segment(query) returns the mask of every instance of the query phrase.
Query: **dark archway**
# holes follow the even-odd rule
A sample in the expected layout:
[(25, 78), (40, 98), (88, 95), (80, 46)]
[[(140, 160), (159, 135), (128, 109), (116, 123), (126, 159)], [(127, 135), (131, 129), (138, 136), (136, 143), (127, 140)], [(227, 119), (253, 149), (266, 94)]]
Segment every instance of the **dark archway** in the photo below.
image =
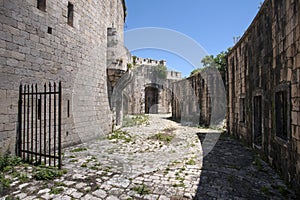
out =
[(145, 113), (148, 114), (158, 114), (158, 110), (159, 96), (159, 89), (157, 87), (149, 86), (145, 88)]

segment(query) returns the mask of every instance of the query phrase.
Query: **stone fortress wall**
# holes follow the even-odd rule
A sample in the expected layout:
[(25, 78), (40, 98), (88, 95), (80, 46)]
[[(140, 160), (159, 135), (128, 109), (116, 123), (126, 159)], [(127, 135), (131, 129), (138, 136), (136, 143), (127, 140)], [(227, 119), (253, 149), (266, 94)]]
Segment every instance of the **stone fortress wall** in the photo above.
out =
[(201, 72), (182, 80), (178, 81), (172, 83), (172, 118), (184, 124), (187, 123), (187, 124), (191, 123), (195, 125), (200, 125), (206, 127), (221, 127), (222, 128), (225, 117), (225, 111), (226, 103), (224, 83), (223, 82), (220, 74), (217, 69), (213, 68), (204, 68)]
[(166, 66), (166, 61), (162, 60), (158, 60), (143, 58), (132, 56), (131, 59), (131, 63), (133, 66), (132, 73), (133, 71), (133, 76), (131, 81), (126, 87), (123, 92), (124, 102), (124, 114), (133, 114), (156, 113), (171, 113), (171, 100), (172, 96), (171, 87), (171, 83), (177, 80), (181, 80), (181, 72), (173, 71), (168, 70), (165, 78), (160, 78), (155, 72), (155, 66)]
[[(123, 33), (125, 13), (125, 5), (123, 0), (112, 1), (108, 0), (99, 1), (85, 0), (25, 0), (21, 1), (3, 0), (0, 4), (0, 64), (0, 136), (1, 152), (9, 149), (14, 153), (17, 126), (18, 100), (18, 91), (20, 83), (25, 84), (37, 83), (41, 89), (44, 83), (61, 81), (63, 90), (62, 108), (63, 106), (62, 121), (63, 146), (70, 145), (94, 138), (111, 131), (112, 114), (109, 105), (107, 83), (107, 60), (118, 59), (117, 55), (127, 53), (125, 48), (121, 48), (123, 43)], [(119, 45), (118, 52), (114, 54), (109, 54), (108, 32), (111, 27), (115, 30), (115, 38)], [(70, 113), (66, 114), (68, 109)]]
[(300, 48), (300, 2), (295, 0), (278, 1), (276, 0), (265, 0), (259, 12), (243, 36), (229, 53), (228, 58), (227, 89), (228, 103), (227, 125), (229, 133), (232, 134), (246, 142), (255, 149), (290, 182), (299, 190), (300, 184)]

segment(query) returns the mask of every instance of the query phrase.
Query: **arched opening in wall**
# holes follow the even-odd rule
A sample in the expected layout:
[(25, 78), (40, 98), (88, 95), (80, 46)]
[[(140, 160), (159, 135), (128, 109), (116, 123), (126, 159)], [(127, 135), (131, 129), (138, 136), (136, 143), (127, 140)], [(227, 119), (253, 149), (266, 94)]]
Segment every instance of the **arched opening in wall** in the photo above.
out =
[(172, 110), (172, 119), (178, 122), (182, 121), (181, 120), (181, 107), (180, 102), (176, 95), (173, 92), (172, 94), (172, 106), (171, 104)]
[(147, 86), (145, 89), (145, 113), (148, 114), (158, 114), (159, 95), (159, 90), (158, 86), (152, 85), (151, 86)]
[(123, 115), (127, 115), (128, 113), (129, 107), (128, 103), (129, 105), (129, 99), (127, 95), (123, 93), (123, 103), (122, 101), (123, 105)]
[(255, 94), (253, 98), (253, 143), (254, 147), (261, 148), (263, 141), (263, 122), (262, 113), (263, 109), (262, 100), (262, 95), (260, 94)]

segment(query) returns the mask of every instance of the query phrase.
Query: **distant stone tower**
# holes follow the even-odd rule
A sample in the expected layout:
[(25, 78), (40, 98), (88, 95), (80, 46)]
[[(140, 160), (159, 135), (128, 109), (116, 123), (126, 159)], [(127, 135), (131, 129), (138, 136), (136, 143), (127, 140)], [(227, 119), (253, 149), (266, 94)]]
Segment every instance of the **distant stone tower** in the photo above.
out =
[(113, 113), (113, 126), (120, 126), (122, 122), (123, 116), (123, 100), (122, 91), (130, 81), (132, 76), (132, 72), (128, 71), (127, 65), (130, 61), (130, 53), (123, 45), (123, 41), (120, 41), (119, 33), (117, 31), (115, 27), (110, 27), (107, 31), (107, 77), (108, 81), (107, 82), (108, 85), (107, 89), (109, 98), (110, 108)]

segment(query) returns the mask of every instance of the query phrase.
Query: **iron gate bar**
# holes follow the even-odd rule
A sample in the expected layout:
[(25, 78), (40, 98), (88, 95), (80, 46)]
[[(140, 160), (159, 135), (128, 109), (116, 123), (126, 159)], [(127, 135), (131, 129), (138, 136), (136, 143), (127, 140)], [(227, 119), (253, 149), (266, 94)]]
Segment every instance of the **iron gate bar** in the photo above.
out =
[(59, 109), (58, 114), (58, 119), (59, 117), (58, 122), (59, 122), (58, 127), (58, 149), (59, 165), (59, 169), (61, 169), (62, 163), (62, 159), (61, 154), (62, 156), (61, 147), (62, 149), (61, 144), (61, 125), (62, 117), (61, 119), (62, 113), (62, 86), (60, 81), (59, 84), (59, 89), (58, 93), (60, 94), (58, 96), (59, 100), (58, 98), (59, 103), (58, 108)]
[[(53, 125), (54, 129), (53, 128), (54, 132), (54, 138), (57, 138), (56, 137), (56, 95), (54, 95), (53, 99), (54, 97), (53, 103), (54, 101), (54, 107), (53, 105), (54, 112), (52, 113), (54, 113), (53, 117), (54, 117)], [(55, 160), (56, 151), (54, 151), (54, 166), (56, 166), (56, 158)], [(53, 142), (55, 143), (52, 145), (56, 147), (56, 139), (55, 139), (54, 140)], [(54, 92), (56, 92), (56, 85), (54, 82)]]
[[(46, 107), (47, 109), (46, 102), (47, 102), (46, 99), (46, 95), (44, 95), (44, 155), (45, 165), (46, 163), (46, 122), (47, 124), (46, 115)], [(47, 88), (46, 87), (46, 83), (44, 86), (44, 92), (46, 93)]]
[[(35, 111), (36, 116), (35, 119), (35, 128), (36, 126), (35, 131), (35, 139), (36, 137), (35, 144), (35, 149), (37, 152), (37, 148), (38, 134), (38, 127), (37, 129), (38, 125), (38, 100), (37, 96), (38, 98), (37, 91), (37, 84), (35, 84), (35, 94), (36, 98), (35, 101), (36, 99), (35, 104), (36, 104)], [(37, 162), (37, 155), (35, 155), (35, 159)]]
[[(56, 138), (56, 95), (54, 95), (54, 138)], [(54, 92), (56, 92), (56, 83), (54, 83)], [(56, 146), (56, 139), (54, 139), (54, 146)], [(56, 154), (56, 151), (54, 151), (54, 158)], [(56, 166), (56, 162), (54, 160), (54, 166)]]
[[(29, 100), (30, 98), (28, 94), (27, 99), (27, 132), (26, 136), (27, 140), (27, 151), (29, 148), (29, 136), (28, 138), (29, 130), (29, 112), (30, 106), (29, 102), (30, 104)], [(29, 161), (29, 154), (27, 154), (27, 161)], [(29, 93), (29, 85), (27, 85), (27, 89)]]
[[(49, 124), (48, 129), (49, 127), (49, 134), (48, 132), (49, 136), (49, 152), (51, 152), (51, 94), (49, 94)], [(51, 93), (51, 83), (49, 83), (49, 90)], [(51, 165), (51, 157), (49, 157), (49, 165)], [(55, 152), (55, 149), (54, 150)]]
[[(31, 98), (31, 151), (33, 151), (33, 142), (34, 144), (33, 140), (34, 142), (33, 137), (33, 109), (34, 111), (33, 106), (34, 106), (33, 103), (33, 96), (34, 98), (33, 93), (33, 85), (31, 85), (31, 93), (32, 91)], [(31, 153), (31, 157), (30, 160), (33, 160), (33, 156)]]
[(39, 125), (40, 123), (39, 130), (39, 142), (40, 140), (39, 145), (40, 143), (39, 148), (39, 153), (40, 151), (39, 158), (39, 163), (40, 163), (43, 161), (41, 160), (42, 156), (42, 121), (41, 117), (42, 113), (42, 97), (40, 93), (39, 96), (39, 101), (38, 99), (39, 105), (38, 104), (39, 109), (39, 113), (38, 113), (40, 117), (40, 121)]
[[(25, 160), (29, 162), (36, 162), (56, 166), (60, 169), (62, 165), (61, 154), (61, 128), (62, 96), (62, 91), (61, 82), (59, 82), (58, 89), (56, 83), (53, 84), (49, 83), (48, 90), (47, 92), (47, 84), (44, 84), (44, 91), (39, 93), (37, 84), (27, 85), (20, 85), (19, 89), (18, 122), (18, 143), (17, 154)], [(42, 118), (42, 112), (44, 113)]]
[(17, 155), (21, 156), (21, 150), (20, 146), (22, 145), (22, 140), (20, 139), (22, 139), (21, 135), (23, 134), (21, 133), (22, 127), (22, 119), (21, 121), (22, 117), (21, 118), (22, 114), (22, 99), (21, 101), (22, 95), (22, 83), (19, 87), (19, 93), (18, 110), (18, 131), (17, 129), (18, 135)]

